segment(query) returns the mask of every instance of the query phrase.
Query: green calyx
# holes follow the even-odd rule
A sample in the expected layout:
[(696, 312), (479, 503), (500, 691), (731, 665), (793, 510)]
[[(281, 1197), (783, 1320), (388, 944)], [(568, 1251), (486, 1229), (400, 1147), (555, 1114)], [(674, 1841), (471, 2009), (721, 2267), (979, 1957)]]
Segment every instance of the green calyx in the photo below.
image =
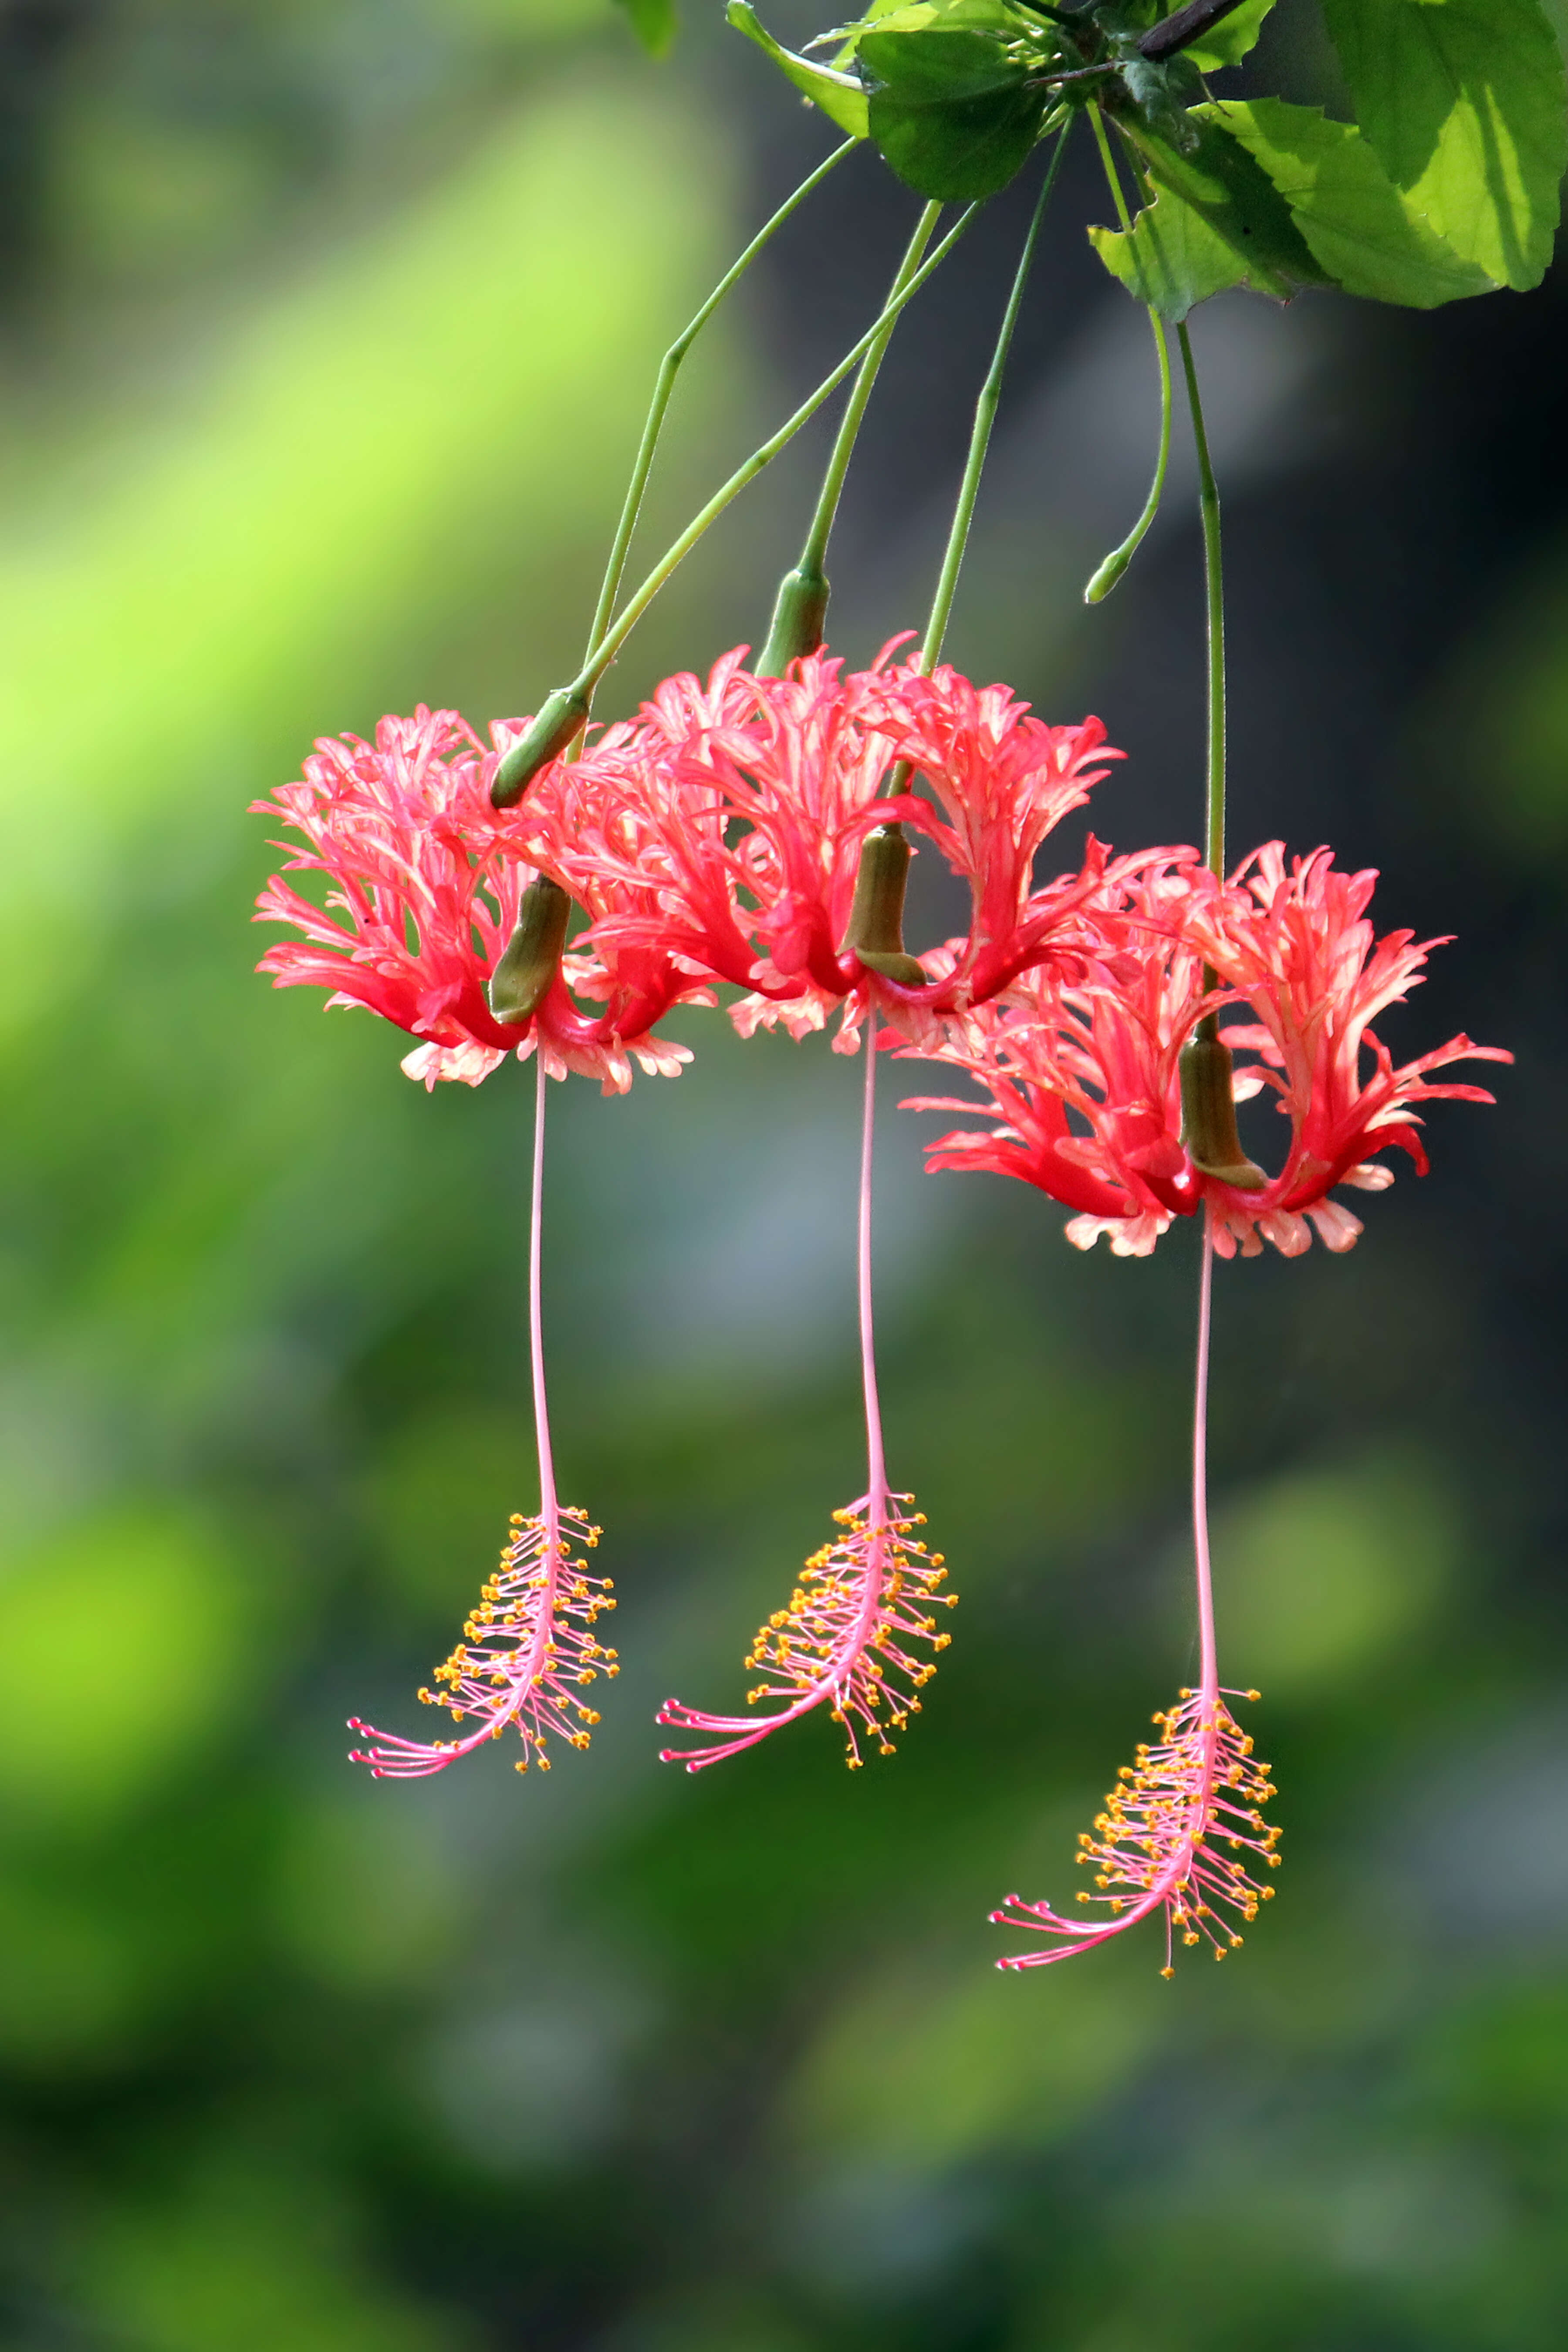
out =
[(828, 581), (820, 567), (804, 563), (786, 573), (780, 585), (766, 644), (754, 667), (754, 675), (763, 677), (784, 677), (791, 663), (816, 652), (824, 643), (830, 591)]
[(1183, 1143), (1194, 1166), (1202, 1172), (1241, 1191), (1266, 1189), (1269, 1177), (1245, 1155), (1237, 1132), (1233, 1087), (1233, 1056), (1218, 1037), (1216, 1015), (1209, 1014), (1200, 1023), (1195, 1036), (1180, 1053), (1180, 1080), (1183, 1114)]
[(589, 698), (578, 686), (557, 688), (547, 699), (523, 736), (508, 751), (499, 764), (490, 787), (490, 803), (499, 809), (515, 806), (543, 768), (567, 750), (589, 717)]
[(506, 1025), (525, 1024), (534, 1015), (559, 971), (572, 903), (569, 894), (549, 877), (541, 872), (521, 896), (516, 927), (488, 982), (488, 1000), (494, 1019)]
[(854, 898), (840, 952), (855, 955), (863, 967), (904, 987), (924, 986), (927, 977), (919, 962), (904, 950), (902, 919), (908, 870), (912, 853), (900, 824), (895, 822), (870, 832), (863, 843)]

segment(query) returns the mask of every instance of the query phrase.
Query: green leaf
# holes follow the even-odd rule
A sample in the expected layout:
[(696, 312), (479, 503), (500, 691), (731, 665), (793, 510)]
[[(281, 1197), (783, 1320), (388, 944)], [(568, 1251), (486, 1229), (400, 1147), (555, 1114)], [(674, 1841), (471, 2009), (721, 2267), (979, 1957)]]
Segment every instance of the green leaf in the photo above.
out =
[(1203, 37), (1180, 52), (1205, 74), (1234, 66), (1257, 45), (1263, 19), (1274, 5), (1274, 0), (1242, 0), (1242, 5)]
[(861, 63), (887, 90), (906, 105), (942, 105), (1020, 88), (1029, 70), (994, 35), (982, 31), (929, 26), (903, 31), (889, 30), (884, 23), (860, 38), (858, 54)]
[(1365, 141), (1410, 205), (1461, 261), (1477, 265), (1494, 282), (1526, 290), (1540, 282), (1552, 256), (1558, 219), (1560, 182), (1568, 164), (1568, 132), (1562, 60), (1553, 29), (1538, 0), (1325, 0), (1325, 12)]
[(1233, 246), (1210, 227), (1201, 213), (1166, 188), (1139, 215), (1130, 233), (1090, 226), (1088, 236), (1106, 268), (1137, 298), (1173, 324), (1180, 324), (1197, 302), (1243, 281), (1247, 266)]
[(911, 103), (885, 89), (872, 93), (869, 108), (870, 135), (892, 170), (910, 187), (931, 200), (972, 202), (990, 196), (1007, 185), (1026, 161), (1038, 138), (1047, 103), (1039, 94), (1016, 87), (971, 100), (934, 104)]
[(679, 19), (675, 0), (616, 0), (629, 18), (635, 34), (645, 48), (655, 58), (662, 58), (668, 50), (674, 39)]
[(1118, 126), (1138, 150), (1156, 181), (1200, 215), (1205, 226), (1237, 255), (1247, 281), (1254, 290), (1285, 301), (1302, 285), (1325, 283), (1325, 273), (1295, 221), (1289, 206), (1266, 173), (1227, 128), (1231, 110), (1205, 107), (1184, 118), (1197, 134), (1191, 153), (1184, 153), (1132, 115), (1117, 116)]
[(924, 25), (934, 20), (941, 8), (931, 0), (918, 0), (918, 5), (910, 5), (909, 0), (873, 0), (865, 14), (818, 37), (811, 47), (826, 46), (831, 38), (842, 43), (834, 52), (830, 62), (837, 68), (847, 71), (853, 64), (861, 37), (868, 32), (879, 27), (881, 22), (890, 17)]
[(1289, 204), (1311, 252), (1331, 279), (1350, 293), (1421, 310), (1490, 289), (1494, 282), (1486, 271), (1448, 247), (1392, 180), (1356, 127), (1327, 120), (1320, 110), (1262, 99), (1249, 103), (1227, 101), (1207, 110), (1242, 143)]
[(942, 26), (891, 32), (883, 25), (859, 39), (858, 60), (877, 79), (868, 111), (870, 135), (897, 175), (929, 199), (968, 202), (995, 194), (1016, 175), (1036, 143), (1049, 100), (1028, 86), (1029, 68), (992, 33)]
[(868, 133), (868, 109), (865, 90), (852, 76), (811, 62), (784, 49), (763, 27), (748, 0), (728, 0), (725, 15), (730, 25), (753, 42), (802, 93), (848, 135), (863, 139)]
[(933, 29), (967, 29), (1040, 44), (1045, 29), (1004, 0), (877, 0), (862, 19), (841, 29), (857, 41), (868, 33), (923, 31)]

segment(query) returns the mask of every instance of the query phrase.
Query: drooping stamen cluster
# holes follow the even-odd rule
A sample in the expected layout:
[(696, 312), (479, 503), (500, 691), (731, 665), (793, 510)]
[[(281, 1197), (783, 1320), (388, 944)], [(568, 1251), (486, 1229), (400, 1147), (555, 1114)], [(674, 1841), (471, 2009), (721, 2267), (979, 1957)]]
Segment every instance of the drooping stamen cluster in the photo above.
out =
[(599, 1715), (573, 1695), (602, 1673), (612, 1679), (618, 1672), (617, 1653), (600, 1644), (592, 1630), (598, 1617), (615, 1609), (610, 1580), (588, 1575), (584, 1558), (571, 1558), (571, 1546), (596, 1547), (601, 1532), (579, 1508), (563, 1507), (554, 1514), (514, 1515), (498, 1568), (463, 1628), (463, 1639), (436, 1673), (437, 1690), (420, 1689), (422, 1703), (448, 1707), (455, 1723), (476, 1721), (479, 1727), (454, 1740), (416, 1741), (382, 1733), (356, 1719), (349, 1726), (375, 1743), (351, 1759), (369, 1764), (376, 1777), (421, 1777), (443, 1769), (514, 1724), (525, 1747), (520, 1772), (532, 1760), (548, 1771), (547, 1737), (554, 1736), (574, 1748), (585, 1748)]
[(1218, 1959), (1243, 1940), (1236, 1923), (1249, 1924), (1273, 1892), (1237, 1857), (1245, 1851), (1258, 1856), (1266, 1869), (1278, 1866), (1278, 1829), (1266, 1826), (1260, 1807), (1276, 1793), (1248, 1737), (1242, 1732), (1225, 1700), (1232, 1696), (1256, 1701), (1257, 1691), (1205, 1694), (1184, 1689), (1175, 1706), (1152, 1717), (1163, 1738), (1138, 1747), (1133, 1766), (1124, 1766), (1092, 1828), (1079, 1836), (1079, 1865), (1094, 1867), (1096, 1894), (1080, 1889), (1077, 1902), (1111, 1916), (1085, 1919), (1058, 1913), (1047, 1902), (1028, 1903), (1015, 1893), (991, 1916), (994, 1923), (1047, 1933), (1053, 1940), (1042, 1950), (1005, 1956), (998, 1965), (1010, 1969), (1045, 1965), (1089, 1948), (1163, 1906), (1167, 1922), (1166, 1978), (1172, 1975), (1171, 1944), (1174, 1934), (1189, 1948), (1207, 1940)]
[(957, 1595), (937, 1591), (946, 1574), (942, 1555), (931, 1552), (911, 1531), (926, 1523), (908, 1495), (887, 1495), (880, 1502), (868, 1495), (833, 1516), (843, 1531), (808, 1559), (787, 1608), (773, 1612), (759, 1630), (744, 1665), (765, 1678), (747, 1694), (748, 1704), (781, 1700), (782, 1707), (762, 1718), (707, 1714), (671, 1698), (658, 1711), (659, 1723), (721, 1736), (698, 1750), (662, 1750), (662, 1760), (680, 1760), (692, 1771), (741, 1752), (824, 1702), (845, 1730), (849, 1768), (861, 1766), (860, 1738), (874, 1739), (881, 1755), (893, 1753), (892, 1737), (921, 1706), (918, 1693), (937, 1671), (933, 1659), (920, 1651), (941, 1652), (952, 1640), (927, 1611), (955, 1605)]

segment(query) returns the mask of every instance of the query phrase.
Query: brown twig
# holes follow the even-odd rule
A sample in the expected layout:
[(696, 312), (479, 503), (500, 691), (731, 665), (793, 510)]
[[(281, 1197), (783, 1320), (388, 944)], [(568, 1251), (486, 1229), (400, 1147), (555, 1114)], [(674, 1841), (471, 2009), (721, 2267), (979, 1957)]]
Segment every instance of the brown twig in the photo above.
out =
[(1204, 35), (1241, 4), (1241, 0), (1188, 0), (1188, 4), (1179, 8), (1151, 29), (1138, 42), (1139, 52), (1146, 60), (1159, 62), (1176, 53)]

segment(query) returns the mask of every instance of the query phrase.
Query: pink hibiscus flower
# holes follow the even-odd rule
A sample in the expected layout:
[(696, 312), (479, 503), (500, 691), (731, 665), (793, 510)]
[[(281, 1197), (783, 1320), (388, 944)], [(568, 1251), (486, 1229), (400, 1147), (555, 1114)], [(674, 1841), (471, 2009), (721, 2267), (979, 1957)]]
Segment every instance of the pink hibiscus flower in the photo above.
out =
[[(1093, 842), (1081, 873), (1033, 887), (1033, 859), (1049, 830), (1086, 798), (1111, 759), (1100, 721), (1051, 729), (998, 687), (978, 688), (948, 667), (925, 677), (910, 666), (890, 667), (891, 646), (868, 671), (846, 673), (837, 658), (813, 655), (781, 678), (754, 677), (738, 648), (716, 664), (706, 684), (689, 675), (668, 679), (635, 723), (609, 730), (580, 764), (579, 793), (602, 793), (604, 814), (558, 835), (529, 804), (518, 812), (527, 854), (543, 856), (576, 897), (612, 886), (619, 901), (591, 931), (598, 953), (660, 942), (692, 969), (748, 989), (731, 1013), (743, 1034), (781, 1022), (795, 1036), (822, 1026), (836, 1005), (844, 1007), (843, 1047), (851, 1051), (868, 1002), (909, 1036), (928, 1037), (1041, 959), (1079, 943), (1074, 921), (1142, 858), (1112, 866)], [(970, 931), (916, 960), (902, 950), (903, 825), (923, 835), (971, 888)], [(936, 801), (910, 790), (886, 792), (900, 765), (926, 776)]]
[[(259, 964), (278, 986), (324, 985), (333, 1005), (364, 1005), (423, 1041), (403, 1062), (411, 1077), (479, 1083), (510, 1051), (524, 1058), (537, 1048), (552, 1076), (574, 1071), (597, 1078), (607, 1093), (629, 1087), (634, 1057), (647, 1071), (675, 1074), (689, 1051), (649, 1034), (654, 1021), (696, 984), (668, 961), (566, 954), (555, 961), (567, 910), (562, 906), (536, 1002), (520, 1020), (500, 1021), (492, 1010), (486, 988), (515, 932), (525, 893), (542, 869), (519, 858), (489, 800), (489, 780), (522, 721), (499, 726), (488, 750), (458, 714), (419, 708), (412, 717), (380, 719), (374, 746), (354, 736), (320, 740), (300, 778), (252, 805), (304, 838), (303, 849), (288, 844), (285, 873), (317, 870), (330, 880), (322, 907), (277, 875), (258, 898), (258, 919), (287, 923), (302, 936), (273, 945)], [(573, 987), (605, 1005), (591, 1016), (574, 1001)]]
[[(1117, 1255), (1147, 1255), (1174, 1218), (1211, 1202), (1216, 1251), (1257, 1255), (1266, 1239), (1289, 1256), (1309, 1247), (1314, 1228), (1331, 1250), (1349, 1249), (1363, 1226), (1331, 1192), (1338, 1186), (1380, 1191), (1394, 1181), (1392, 1169), (1370, 1155), (1395, 1145), (1426, 1172), (1415, 1105), (1431, 1099), (1494, 1100), (1474, 1085), (1430, 1082), (1430, 1072), (1467, 1057), (1509, 1062), (1512, 1055), (1459, 1036), (1397, 1068), (1369, 1024), (1417, 983), (1431, 941), (1417, 943), (1407, 930), (1376, 940), (1365, 914), (1376, 875), (1340, 873), (1326, 850), (1286, 866), (1278, 843), (1249, 856), (1223, 890), (1202, 866), (1184, 863), (1131, 877), (1105, 929), (1108, 953), (1068, 980), (1049, 971), (1027, 975), (986, 1018), (977, 1045), (949, 1042), (938, 1056), (969, 1069), (987, 1089), (995, 1127), (954, 1130), (928, 1146), (929, 1168), (984, 1168), (1024, 1178), (1075, 1211), (1068, 1238), (1087, 1249), (1103, 1234)], [(1240, 1161), (1241, 1182), (1194, 1159), (1183, 1135), (1182, 1059), (1203, 1016), (1239, 1002), (1256, 1017), (1218, 1030), (1220, 1045), (1258, 1056), (1235, 1071), (1236, 1101), (1272, 1090), (1290, 1129), (1282, 1164), (1272, 1178)], [(915, 1097), (908, 1107), (976, 1111), (980, 1105), (944, 1097)]]

